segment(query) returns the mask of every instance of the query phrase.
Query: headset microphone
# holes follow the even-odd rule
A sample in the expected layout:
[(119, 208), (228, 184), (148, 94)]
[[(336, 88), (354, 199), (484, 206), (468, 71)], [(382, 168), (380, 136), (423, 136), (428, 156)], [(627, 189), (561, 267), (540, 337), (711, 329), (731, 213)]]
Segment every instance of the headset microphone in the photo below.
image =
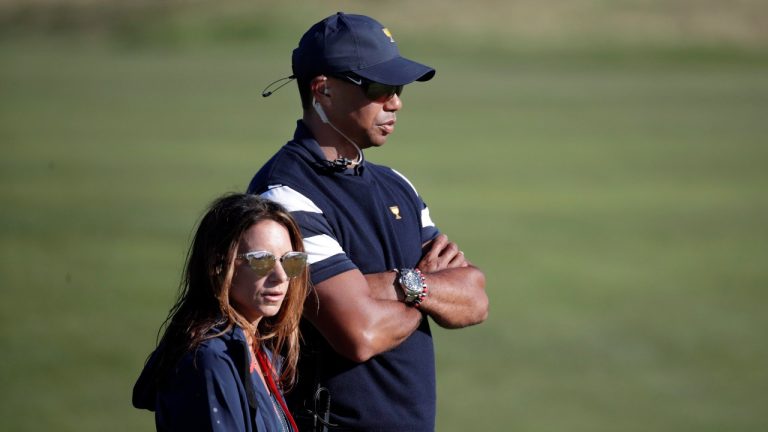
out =
[(346, 170), (351, 165), (356, 162), (344, 157), (340, 157), (332, 161), (328, 160), (321, 161), (322, 165), (327, 169), (338, 172), (342, 172)]
[[(289, 83), (292, 80), (296, 79), (295, 75), (289, 75), (291, 76), (284, 77), (274, 81), (266, 86), (262, 92), (262, 97), (267, 97), (273, 94), (273, 93)], [(278, 83), (282, 83), (273, 90), (268, 90), (273, 86)]]

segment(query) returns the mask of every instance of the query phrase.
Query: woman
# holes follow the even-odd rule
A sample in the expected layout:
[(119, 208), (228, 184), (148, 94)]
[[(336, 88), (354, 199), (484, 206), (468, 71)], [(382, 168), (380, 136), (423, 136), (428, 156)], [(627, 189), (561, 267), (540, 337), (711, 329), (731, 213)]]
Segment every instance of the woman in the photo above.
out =
[(294, 383), (298, 356), (299, 322), (308, 288), (307, 263), (299, 229), (288, 213), (279, 205), (253, 195), (233, 194), (216, 200), (201, 221), (189, 252), (178, 300), (169, 312), (164, 333), (155, 351), (150, 357), (134, 388), (133, 403), (135, 407), (154, 411), (158, 431), (282, 431), (297, 432), (297, 428), (285, 404), (281, 391)]

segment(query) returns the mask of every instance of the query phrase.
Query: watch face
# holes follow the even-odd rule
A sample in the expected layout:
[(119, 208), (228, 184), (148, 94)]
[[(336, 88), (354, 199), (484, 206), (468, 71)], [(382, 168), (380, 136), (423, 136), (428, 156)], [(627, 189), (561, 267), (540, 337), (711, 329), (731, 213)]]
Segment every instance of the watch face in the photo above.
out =
[(413, 271), (404, 271), (401, 276), (400, 282), (404, 289), (407, 295), (416, 295), (420, 294), (423, 290), (422, 281), (420, 276), (417, 272)]

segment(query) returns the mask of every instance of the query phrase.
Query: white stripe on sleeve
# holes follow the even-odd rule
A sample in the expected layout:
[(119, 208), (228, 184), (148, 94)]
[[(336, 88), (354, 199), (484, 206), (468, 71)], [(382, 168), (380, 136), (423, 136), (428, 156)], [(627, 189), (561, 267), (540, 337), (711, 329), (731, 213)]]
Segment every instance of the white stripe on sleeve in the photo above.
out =
[(421, 212), (422, 228), (430, 226), (435, 226), (434, 222), (431, 219), (429, 209), (428, 207), (424, 207)]
[(282, 205), (290, 212), (301, 211), (315, 213), (322, 213), (321, 209), (316, 206), (310, 199), (298, 192), (287, 186), (280, 185), (270, 186), (270, 188), (259, 196), (274, 201)]
[(315, 236), (307, 237), (303, 239), (305, 249), (308, 254), (308, 262), (311, 264), (318, 262), (335, 255), (344, 253), (343, 249), (337, 241), (328, 235), (317, 235)]

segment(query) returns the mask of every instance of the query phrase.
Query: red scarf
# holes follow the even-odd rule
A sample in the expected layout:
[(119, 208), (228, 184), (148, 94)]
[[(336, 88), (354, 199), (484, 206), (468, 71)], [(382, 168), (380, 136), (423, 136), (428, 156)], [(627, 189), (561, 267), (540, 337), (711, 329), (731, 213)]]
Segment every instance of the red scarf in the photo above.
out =
[(266, 354), (260, 349), (259, 350), (256, 355), (256, 356), (265, 378), (267, 385), (282, 409), (285, 416), (290, 425), (295, 432), (298, 432), (299, 430), (278, 388), (274, 379), (276, 375), (276, 373), (272, 364)]

